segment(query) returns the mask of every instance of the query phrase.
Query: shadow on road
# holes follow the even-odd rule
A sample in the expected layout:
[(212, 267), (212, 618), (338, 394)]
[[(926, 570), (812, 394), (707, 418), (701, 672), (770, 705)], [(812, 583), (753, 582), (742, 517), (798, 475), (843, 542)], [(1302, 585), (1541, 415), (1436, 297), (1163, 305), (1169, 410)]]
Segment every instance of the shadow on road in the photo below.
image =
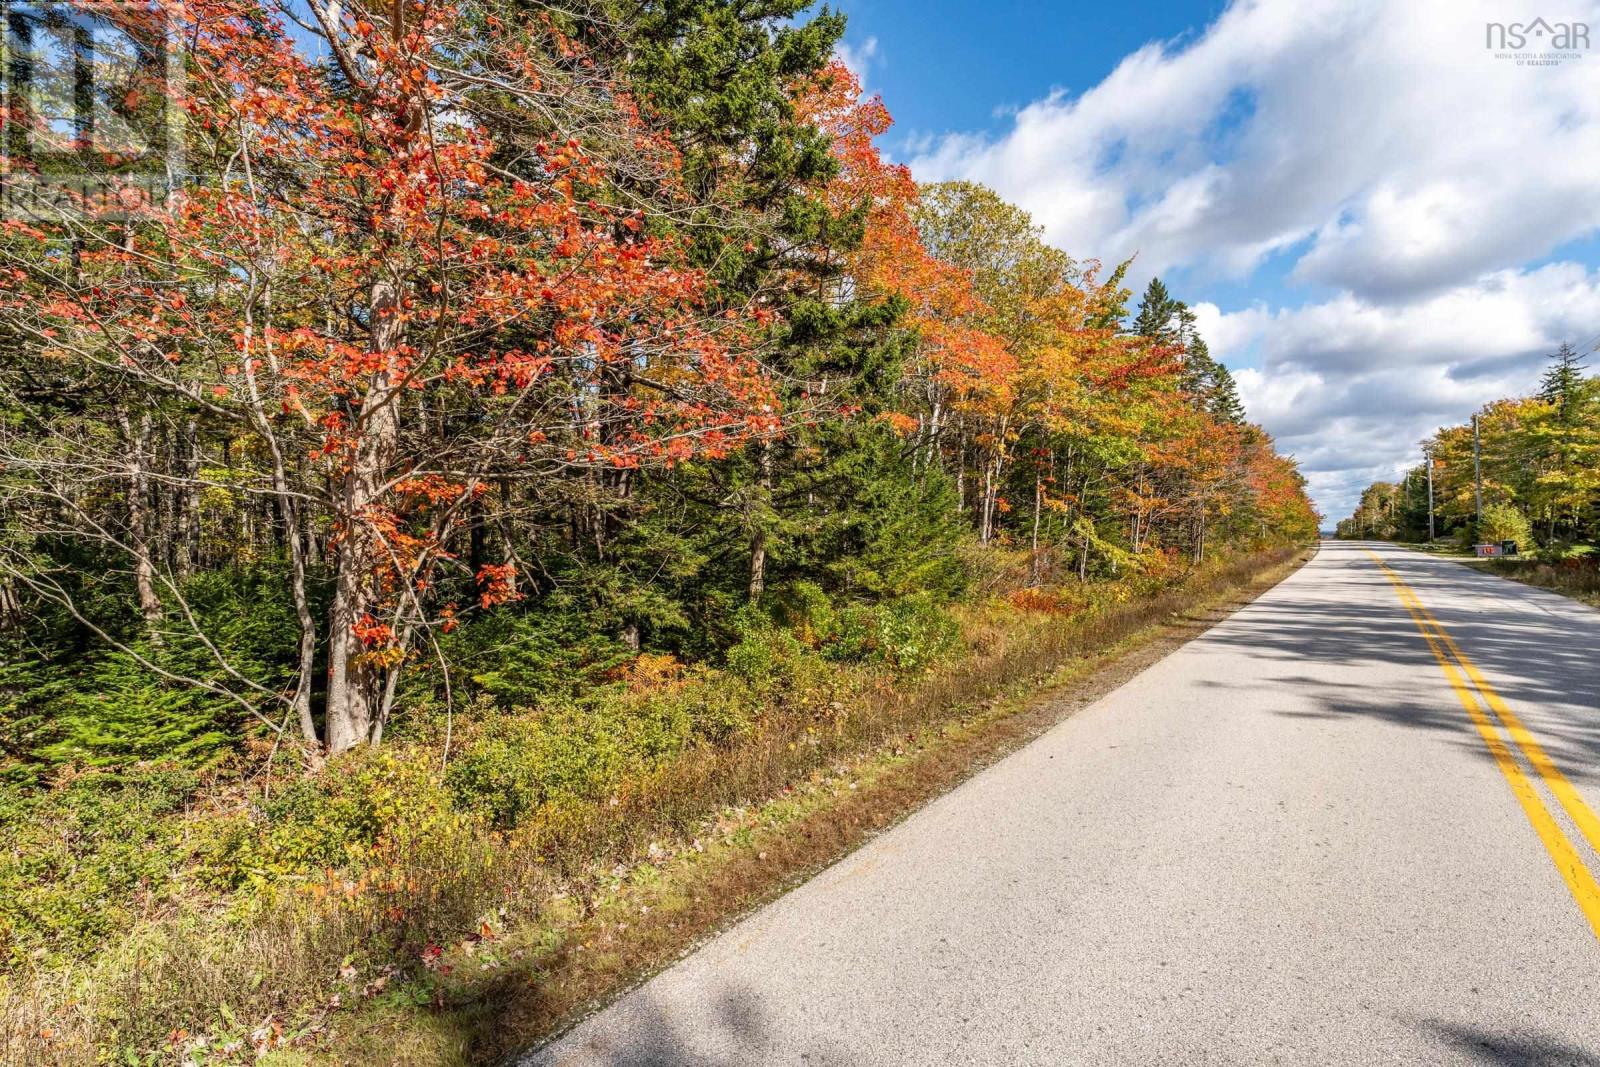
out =
[[(561, 1041), (514, 1060), (512, 1067), (561, 1067), (569, 1063), (586, 1067), (725, 1067), (741, 1067), (770, 1060), (774, 1047), (758, 996), (744, 989), (708, 986), (708, 1000), (715, 987), (714, 1025), (705, 1025), (699, 1013), (691, 1033), (650, 998), (648, 985), (621, 1001), (613, 1009), (627, 1013), (627, 1026), (610, 1028), (604, 1035), (566, 1047)], [(850, 1062), (840, 1053), (821, 1040), (807, 1048), (806, 1064), (818, 1067), (833, 1067)]]
[[(1326, 719), (1365, 716), (1453, 736), (1483, 759), (1489, 757), (1411, 618), (1361, 543), (1325, 544), (1319, 563), (1336, 568), (1294, 584), (1294, 596), (1271, 597), (1248, 606), (1202, 640), (1248, 656), (1280, 662), (1281, 671), (1264, 670), (1251, 684), (1282, 684), (1313, 695), (1318, 709), (1283, 714)], [(1384, 556), (1530, 728), (1554, 761), (1573, 780), (1600, 781), (1600, 612), (1550, 593), (1468, 569), (1448, 560), (1391, 551)], [(1404, 693), (1379, 691), (1356, 683), (1330, 684), (1328, 670), (1309, 671), (1308, 663), (1354, 667), (1378, 662), (1412, 667), (1421, 683)], [(1232, 688), (1236, 683), (1213, 679), (1211, 687)]]
[(1446, 1045), (1485, 1064), (1500, 1065), (1504, 1067), (1600, 1067), (1600, 1058), (1585, 1050), (1556, 1039), (1538, 1035), (1512, 1036), (1494, 1034), (1469, 1025), (1433, 1020), (1421, 1020), (1415, 1025), (1434, 1034)]

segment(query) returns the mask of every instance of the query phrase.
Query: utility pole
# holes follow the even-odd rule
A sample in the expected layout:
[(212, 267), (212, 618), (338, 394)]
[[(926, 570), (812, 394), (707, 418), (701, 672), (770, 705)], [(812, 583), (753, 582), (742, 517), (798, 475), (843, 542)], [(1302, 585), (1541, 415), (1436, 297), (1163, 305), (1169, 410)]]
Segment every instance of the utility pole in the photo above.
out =
[[(1472, 421), (1475, 491), (1475, 508), (1477, 525), (1481, 530), (1482, 517), (1481, 449), (1479, 427), (1479, 416), (1475, 413)], [(1478, 531), (1474, 530), (1474, 537), (1479, 536)]]
[(1435, 538), (1434, 493), (1433, 468), (1434, 462), (1431, 450), (1425, 450), (1425, 457), (1427, 472), (1427, 492), (1428, 530), (1430, 544)]

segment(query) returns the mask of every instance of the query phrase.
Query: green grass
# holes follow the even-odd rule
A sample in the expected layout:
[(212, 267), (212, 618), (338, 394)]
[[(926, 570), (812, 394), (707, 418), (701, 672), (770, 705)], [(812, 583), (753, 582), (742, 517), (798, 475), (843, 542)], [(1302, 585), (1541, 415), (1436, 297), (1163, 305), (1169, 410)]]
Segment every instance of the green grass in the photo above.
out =
[(1471, 559), (1475, 558), (1472, 553), (1461, 549), (1455, 542), (1453, 538), (1448, 538), (1429, 542), (1395, 542), (1400, 547), (1452, 559)]

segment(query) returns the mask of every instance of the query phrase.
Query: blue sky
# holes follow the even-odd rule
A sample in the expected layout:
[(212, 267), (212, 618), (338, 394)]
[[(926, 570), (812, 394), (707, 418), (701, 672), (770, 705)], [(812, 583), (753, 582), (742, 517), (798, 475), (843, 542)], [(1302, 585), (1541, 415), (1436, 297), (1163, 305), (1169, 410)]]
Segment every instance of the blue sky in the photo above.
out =
[[(1484, 401), (1531, 390), (1549, 351), (1600, 333), (1600, 53), (1543, 66), (1486, 50), (1485, 22), (1551, 17), (1538, 0), (1242, 0), (1238, 3), (1048, 4), (849, 0), (845, 57), (897, 119), (883, 146), (924, 180), (980, 180), (1030, 211), (1052, 241), (1077, 257), (1112, 261), (1138, 254), (1131, 280), (1139, 287), (1154, 272), (1197, 309), (1211, 349), (1237, 368), (1248, 410), (1298, 458), (1329, 521), (1346, 514), (1361, 486), (1416, 461), (1419, 441), (1441, 425), (1462, 422)], [(1557, 17), (1600, 25), (1600, 0), (1574, 0)]]
[(1079, 92), (1101, 81), (1124, 55), (1152, 40), (1171, 38), (1202, 29), (1222, 11), (1223, 3), (1166, 1), (1137, 4), (1008, 2), (979, 4), (957, 0), (847, 0), (848, 42), (858, 53), (876, 39), (881, 52), (869, 68), (871, 87), (883, 94), (899, 127), (886, 141), (898, 156), (907, 135), (1002, 127), (996, 112), (1026, 104), (1058, 87)]

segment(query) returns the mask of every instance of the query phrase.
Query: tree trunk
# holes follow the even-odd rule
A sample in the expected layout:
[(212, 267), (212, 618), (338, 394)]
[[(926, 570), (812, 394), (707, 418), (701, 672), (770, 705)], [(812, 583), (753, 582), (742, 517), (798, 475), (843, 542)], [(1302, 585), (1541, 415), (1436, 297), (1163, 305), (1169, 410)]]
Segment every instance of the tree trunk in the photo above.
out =
[(468, 566), (474, 578), (481, 572), (487, 561), (486, 551), (487, 543), (486, 516), (481, 502), (475, 494), (468, 503)]
[[(304, 741), (308, 758), (314, 765), (320, 764), (319, 741), (311, 701), (318, 633), (307, 590), (307, 557), (311, 534), (291, 485), (285, 456), (265, 407), (255, 368), (253, 353), (242, 363), (253, 419), (270, 456), (273, 500), (289, 562), (289, 579), (299, 632), (296, 684), (291, 706)], [(186, 428), (188, 454), (185, 460), (197, 474), (189, 483), (194, 505), (198, 506), (198, 485), (199, 453), (194, 421), (190, 420)], [(254, 320), (247, 311), (246, 320), (247, 345), (254, 342)], [(199, 532), (197, 516), (191, 533), (197, 540)]]
[(989, 462), (985, 464), (983, 492), (980, 511), (980, 541), (986, 545), (994, 538), (997, 519), (997, 503), (1003, 465), (1003, 455), (997, 450)]
[(198, 552), (200, 528), (199, 511), (199, 479), (200, 461), (197, 420), (191, 416), (184, 425), (182, 447), (180, 484), (175, 493), (174, 569), (180, 581), (189, 577), (198, 561)]
[(20, 602), (13, 584), (8, 580), (0, 579), (0, 630), (12, 629), (20, 626), (23, 620)]
[(1036, 473), (1032, 529), (1032, 559), (1030, 585), (1037, 588), (1041, 583), (1040, 538), (1040, 531), (1042, 504), (1042, 474)]
[(967, 506), (965, 468), (965, 456), (966, 450), (964, 416), (958, 419), (956, 454), (956, 472), (958, 505), (957, 512), (965, 517)]
[(128, 529), (129, 547), (134, 558), (134, 573), (137, 601), (151, 640), (160, 643), (159, 626), (162, 616), (162, 605), (155, 587), (155, 574), (150, 545), (148, 451), (152, 428), (151, 418), (148, 413), (141, 414), (136, 432), (125, 410), (119, 410), (118, 419), (129, 450)]
[(987, 545), (991, 537), (991, 531), (993, 488), (994, 481), (991, 463), (985, 463), (984, 470), (984, 481), (979, 510), (980, 543)]
[[(366, 657), (355, 628), (371, 608), (371, 578), (379, 562), (380, 543), (368, 524), (370, 509), (378, 502), (395, 452), (399, 428), (397, 384), (388, 366), (374, 373), (361, 404), (357, 444), (339, 488), (339, 538), (334, 554), (335, 583), (329, 618), (329, 665), (326, 716), (327, 749), (333, 755), (371, 741), (380, 678)], [(393, 282), (382, 278), (373, 284), (371, 295), (372, 320), (369, 347), (374, 354), (392, 354), (400, 339), (399, 290)]]
[(773, 467), (772, 446), (770, 440), (763, 440), (760, 445), (759, 463), (760, 467), (760, 491), (756, 506), (752, 509), (750, 543), (751, 559), (748, 592), (751, 604), (759, 604), (765, 588), (765, 575), (768, 535), (767, 526), (770, 516), (773, 481)]

